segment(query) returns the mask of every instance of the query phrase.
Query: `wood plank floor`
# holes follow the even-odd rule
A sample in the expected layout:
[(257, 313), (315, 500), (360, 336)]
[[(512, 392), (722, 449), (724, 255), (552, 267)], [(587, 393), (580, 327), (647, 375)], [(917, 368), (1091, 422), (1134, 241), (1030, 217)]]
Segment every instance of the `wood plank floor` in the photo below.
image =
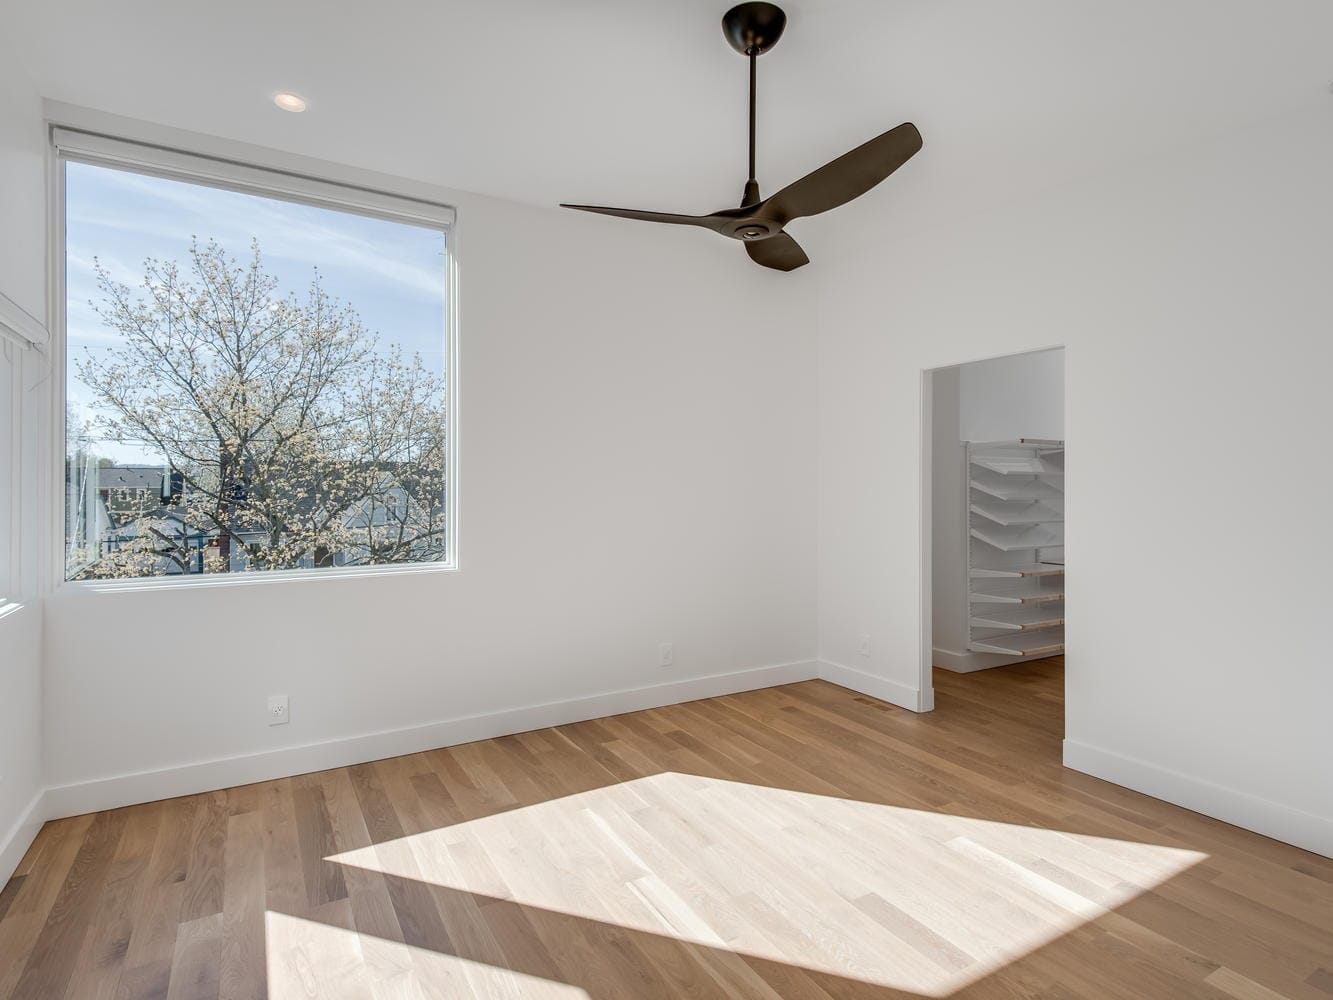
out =
[(398, 998), (525, 997), (596, 1000), (662, 998), (1317, 998), (1333, 997), (1333, 862), (1060, 767), (1063, 663), (1057, 658), (964, 676), (937, 671), (937, 711), (921, 717), (818, 680), (48, 823), (0, 897), (0, 999)]

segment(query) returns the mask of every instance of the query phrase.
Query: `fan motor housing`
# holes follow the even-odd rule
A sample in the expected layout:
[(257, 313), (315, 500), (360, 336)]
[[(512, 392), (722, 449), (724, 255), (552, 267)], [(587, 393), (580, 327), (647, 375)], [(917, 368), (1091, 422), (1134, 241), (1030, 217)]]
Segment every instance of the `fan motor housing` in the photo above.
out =
[(776, 236), (782, 229), (771, 221), (763, 218), (751, 218), (736, 220), (724, 234), (732, 238), (748, 242), (752, 242)]

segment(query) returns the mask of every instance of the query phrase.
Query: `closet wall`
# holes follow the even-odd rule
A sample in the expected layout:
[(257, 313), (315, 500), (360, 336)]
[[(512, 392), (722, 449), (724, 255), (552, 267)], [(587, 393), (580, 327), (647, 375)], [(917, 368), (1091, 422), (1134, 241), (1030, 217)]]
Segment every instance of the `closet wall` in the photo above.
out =
[(935, 370), (932, 374), (931, 468), (932, 472), (932, 592), (933, 664), (963, 673), (1018, 661), (1013, 656), (968, 652), (967, 578), (966, 442), (1012, 440), (1024, 437), (1064, 439), (1064, 351), (1060, 348), (990, 359)]
[(959, 440), (976, 442), (1015, 440), (1021, 438), (1064, 440), (1064, 350), (1059, 348), (983, 360), (958, 366), (959, 380)]

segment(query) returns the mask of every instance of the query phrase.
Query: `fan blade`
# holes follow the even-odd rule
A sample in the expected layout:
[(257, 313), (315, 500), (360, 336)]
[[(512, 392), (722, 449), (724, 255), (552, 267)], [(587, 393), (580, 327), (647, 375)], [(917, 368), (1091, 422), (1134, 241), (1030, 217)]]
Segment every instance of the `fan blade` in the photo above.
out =
[(561, 203), (560, 207), (635, 220), (672, 224), (697, 226), (719, 231), (724, 220), (717, 215), (703, 216), (696, 216), (600, 206), (565, 204)]
[(752, 260), (763, 266), (783, 271), (791, 271), (808, 263), (809, 259), (797, 242), (789, 235), (784, 232), (769, 238), (745, 243), (746, 250)]
[(923, 147), (921, 134), (912, 123), (904, 123), (829, 162), (779, 191), (764, 202), (757, 214), (783, 225), (792, 219), (816, 215), (840, 206), (864, 194), (885, 179)]

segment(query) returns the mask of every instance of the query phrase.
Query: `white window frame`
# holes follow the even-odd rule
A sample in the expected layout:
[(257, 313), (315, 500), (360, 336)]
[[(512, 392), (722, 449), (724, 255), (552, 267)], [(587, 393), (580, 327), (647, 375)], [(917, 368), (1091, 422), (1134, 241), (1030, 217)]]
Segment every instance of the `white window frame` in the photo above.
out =
[[(56, 586), (95, 591), (125, 591), (189, 587), (231, 586), (454, 571), (458, 569), (458, 433), (457, 268), (454, 242), (455, 210), (449, 205), (271, 166), (50, 123), (49, 234), (49, 277), (51, 320), (52, 414), (54, 469), (50, 484), (52, 525), (50, 559)], [(72, 581), (66, 579), (64, 530), (67, 360), (65, 264), (65, 163), (87, 163), (437, 229), (445, 232), (445, 255), (442, 278), (445, 294), (444, 354), (446, 395), (445, 559), (431, 562), (155, 577), (114, 580)]]

